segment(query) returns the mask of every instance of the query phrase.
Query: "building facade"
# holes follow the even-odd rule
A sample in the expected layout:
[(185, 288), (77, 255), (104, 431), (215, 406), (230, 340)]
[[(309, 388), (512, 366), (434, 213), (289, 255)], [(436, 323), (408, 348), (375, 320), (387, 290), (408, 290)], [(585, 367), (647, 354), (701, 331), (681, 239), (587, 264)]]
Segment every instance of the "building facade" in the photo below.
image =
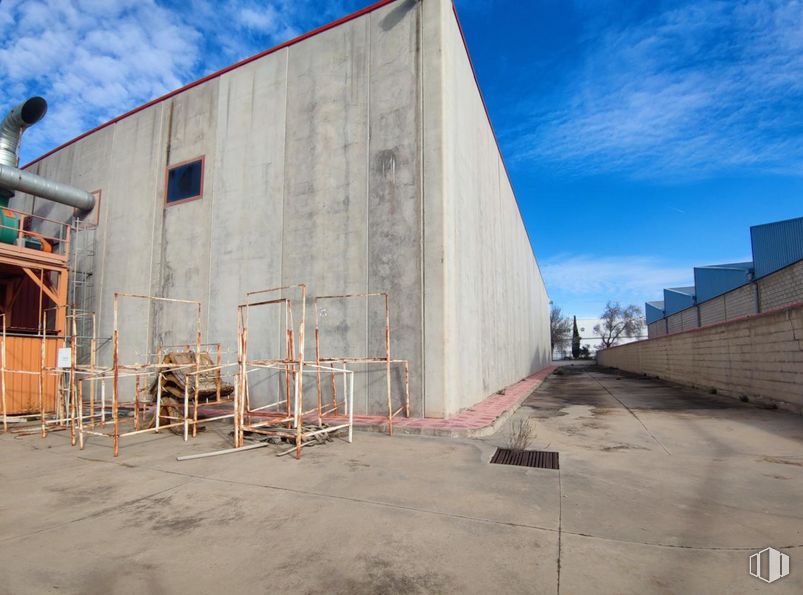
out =
[[(207, 340), (221, 342), (229, 355), (236, 351), (236, 309), (248, 291), (305, 283), (310, 296), (387, 292), (390, 296), (391, 356), (410, 360), (410, 390), (413, 415), (449, 416), (545, 366), (550, 359), (548, 297), (474, 73), (453, 5), (449, 0), (384, 0), (346, 18), (232, 66), (127, 113), (26, 165), (28, 171), (93, 192), (100, 197), (93, 211), (79, 216), (94, 227), (90, 307), (97, 315), (99, 337), (111, 336), (114, 293), (126, 292), (202, 301), (202, 322)], [(193, 327), (192, 313), (162, 305), (144, 304), (119, 312), (122, 356), (129, 362), (152, 356), (155, 345), (183, 343)], [(380, 352), (384, 345), (382, 309), (367, 303), (330, 312), (326, 348), (341, 355), (364, 356)], [(279, 316), (267, 316), (250, 336), (252, 353), (278, 354), (284, 341)], [(358, 413), (378, 413), (384, 406), (383, 382), (366, 372), (356, 388)], [(70, 221), (76, 213), (66, 206), (19, 194), (12, 201), (15, 208), (60, 221)], [(111, 349), (101, 341), (99, 361), (109, 360)], [(401, 377), (395, 376), (394, 391), (401, 391)], [(315, 336), (310, 315), (306, 335)]]

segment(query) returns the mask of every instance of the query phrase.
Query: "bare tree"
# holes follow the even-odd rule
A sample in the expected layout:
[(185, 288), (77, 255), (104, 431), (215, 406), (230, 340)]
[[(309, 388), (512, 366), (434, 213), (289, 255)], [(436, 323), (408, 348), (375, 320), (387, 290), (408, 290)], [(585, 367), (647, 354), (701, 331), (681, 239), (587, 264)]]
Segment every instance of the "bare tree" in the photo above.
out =
[(622, 307), (619, 302), (608, 302), (601, 317), (602, 323), (595, 325), (594, 332), (602, 338), (600, 348), (604, 349), (615, 345), (620, 338), (637, 336), (643, 328), (644, 323), (643, 314), (641, 308), (632, 304), (626, 307)]
[(571, 320), (567, 317), (563, 317), (561, 308), (553, 305), (550, 311), (550, 319), (551, 343), (553, 351), (557, 349), (561, 351), (567, 346), (570, 340), (571, 328)]

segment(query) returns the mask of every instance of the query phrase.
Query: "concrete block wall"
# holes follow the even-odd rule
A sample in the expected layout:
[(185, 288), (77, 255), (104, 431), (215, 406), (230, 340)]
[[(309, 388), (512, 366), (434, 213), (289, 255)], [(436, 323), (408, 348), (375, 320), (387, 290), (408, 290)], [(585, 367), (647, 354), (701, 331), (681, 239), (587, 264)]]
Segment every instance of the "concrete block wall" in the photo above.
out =
[(680, 313), (681, 317), (682, 330), (687, 330), (699, 327), (699, 316), (698, 312), (696, 308), (694, 308), (685, 310)]
[(776, 272), (760, 280), (758, 284), (759, 292), (759, 300), (762, 310), (767, 310), (779, 307), (790, 303), (803, 301), (803, 261), (799, 261), (791, 266)]
[(662, 336), (666, 335), (666, 320), (663, 319), (652, 323), (648, 325), (648, 337), (653, 338)]
[(620, 369), (706, 389), (712, 389), (729, 396), (771, 401), (786, 409), (803, 414), (803, 306), (797, 305), (770, 312), (663, 337), (632, 343), (598, 352), (597, 359), (601, 365)]
[(724, 296), (719, 296), (715, 298), (702, 303), (698, 307), (701, 326), (706, 326), (726, 320), (726, 315), (725, 300)]
[(699, 326), (703, 327), (779, 308), (803, 301), (803, 260), (785, 268), (697, 305), (674, 314), (662, 320), (652, 323), (648, 328), (648, 337), (652, 338), (664, 335), (667, 328), (669, 334), (685, 331)]
[(722, 296), (725, 302), (725, 312), (726, 320), (730, 320), (744, 316), (757, 313), (759, 311), (756, 299), (756, 289), (755, 284), (751, 283), (738, 288), (727, 293)]
[(669, 334), (681, 332), (683, 329), (683, 320), (682, 313), (679, 312), (668, 317), (667, 320), (667, 329)]

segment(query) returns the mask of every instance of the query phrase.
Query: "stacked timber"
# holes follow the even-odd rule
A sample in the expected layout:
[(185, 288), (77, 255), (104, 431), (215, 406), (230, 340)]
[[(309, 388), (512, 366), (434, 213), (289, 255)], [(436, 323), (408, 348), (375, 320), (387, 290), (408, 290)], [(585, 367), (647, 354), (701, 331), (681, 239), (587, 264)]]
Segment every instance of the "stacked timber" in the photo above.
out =
[[(162, 387), (162, 397), (173, 397), (179, 399), (183, 399), (186, 387), (188, 395), (193, 399), (197, 381), (198, 397), (199, 401), (213, 401), (231, 394), (234, 389), (234, 385), (221, 381), (221, 370), (214, 365), (208, 352), (199, 352), (200, 373), (196, 374), (196, 358), (195, 351), (191, 351), (171, 352), (164, 356), (162, 363), (175, 367), (166, 368), (160, 376)], [(154, 401), (156, 400), (158, 380), (156, 379), (149, 390)]]

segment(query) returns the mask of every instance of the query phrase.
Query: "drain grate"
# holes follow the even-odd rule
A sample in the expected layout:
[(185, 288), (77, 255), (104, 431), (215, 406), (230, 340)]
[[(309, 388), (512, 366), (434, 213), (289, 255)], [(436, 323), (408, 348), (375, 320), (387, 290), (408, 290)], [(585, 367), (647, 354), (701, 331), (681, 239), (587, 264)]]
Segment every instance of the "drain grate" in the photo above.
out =
[(530, 450), (514, 450), (503, 448), (498, 448), (491, 459), (490, 463), (523, 466), (548, 469), (559, 469), (559, 453), (557, 452)]

